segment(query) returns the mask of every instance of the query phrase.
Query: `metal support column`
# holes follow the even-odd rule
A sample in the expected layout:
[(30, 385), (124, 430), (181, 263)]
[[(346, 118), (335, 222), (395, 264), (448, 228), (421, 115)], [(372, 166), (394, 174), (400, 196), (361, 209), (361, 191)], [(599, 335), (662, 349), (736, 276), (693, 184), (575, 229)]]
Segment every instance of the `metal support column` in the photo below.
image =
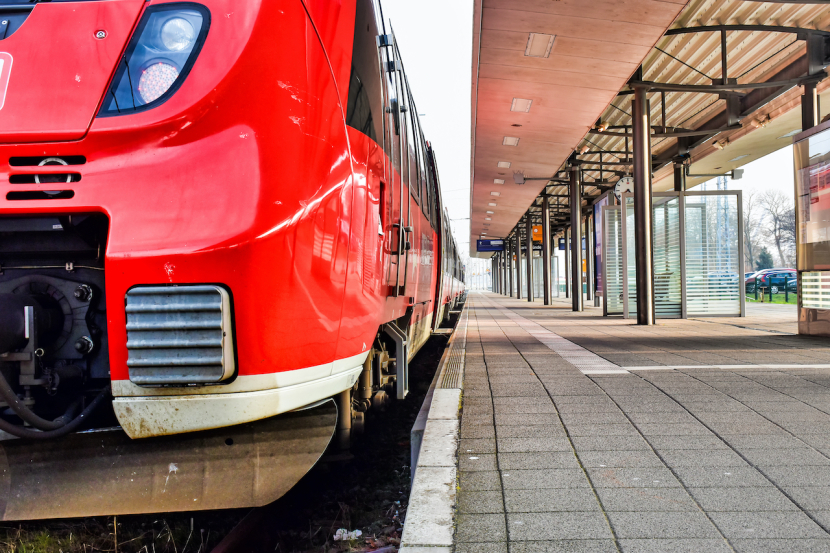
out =
[(564, 262), (565, 282), (565, 298), (569, 298), (571, 289), (570, 262), (570, 245), (569, 230), (570, 229), (566, 228), (563, 233), (565, 244), (564, 256), (565, 264)]
[(682, 192), (686, 190), (686, 181), (685, 166), (680, 162), (675, 161), (673, 166), (674, 168), (674, 191)]
[(654, 306), (652, 212), (650, 121), (646, 88), (636, 87), (632, 105), (633, 115), (633, 132), (634, 198), (636, 285), (637, 317), (639, 325), (653, 325), (655, 320)]
[(804, 92), (801, 98), (802, 118), (802, 131), (805, 131), (819, 124), (818, 100), (816, 84), (815, 82), (803, 84)]
[(494, 256), (494, 273), (493, 271), (494, 279), (494, 292), (501, 295), (502, 291), (501, 258), (502, 252), (497, 252)]
[(496, 261), (496, 254), (490, 257), (490, 261), (491, 291), (493, 292), (497, 292), (497, 288), (498, 282), (497, 284), (496, 270), (497, 266)]
[(499, 287), (501, 289), (500, 294), (503, 296), (507, 295), (507, 279), (505, 278), (504, 265), (507, 260), (507, 248), (505, 247), (499, 254), (499, 282), (501, 283)]
[(592, 216), (587, 216), (585, 219), (585, 227), (584, 231), (585, 239), (585, 255), (586, 277), (586, 301), (592, 301), (593, 297), (594, 274), (593, 273), (593, 253), (591, 245), (592, 243), (592, 234), (591, 230), (592, 222)]
[(526, 272), (528, 285), (527, 292), (527, 299), (530, 303), (534, 301), (533, 279), (533, 247), (532, 224), (532, 219), (529, 213), (526, 217), (525, 225), (526, 231), (526, 247), (527, 251), (526, 260)]
[(511, 297), (513, 296), (513, 290), (512, 253), (511, 241), (509, 237), (505, 239), (505, 250), (506, 254), (505, 265), (506, 287), (506, 296)]
[(543, 267), (542, 272), (544, 292), (543, 293), (543, 301), (544, 305), (551, 305), (551, 256), (550, 215), (550, 205), (548, 197), (544, 197), (542, 204), (542, 251)]
[(571, 236), (570, 244), (571, 252), (571, 295), (573, 312), (583, 311), (582, 272), (582, 249), (581, 244), (582, 240), (581, 223), (581, 180), (580, 169), (578, 165), (572, 165), (570, 169), (569, 204), (570, 208)]
[(517, 224), (515, 231), (515, 243), (516, 261), (515, 265), (516, 293), (516, 298), (521, 300), (522, 296), (521, 264), (521, 239), (520, 224)]

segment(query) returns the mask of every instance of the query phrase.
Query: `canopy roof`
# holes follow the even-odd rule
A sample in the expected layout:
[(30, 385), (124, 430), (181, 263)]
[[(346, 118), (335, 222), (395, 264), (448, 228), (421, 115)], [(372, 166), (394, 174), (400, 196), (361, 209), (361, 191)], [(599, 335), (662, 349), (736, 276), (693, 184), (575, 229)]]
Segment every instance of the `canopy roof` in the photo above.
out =
[[(721, 39), (726, 38), (728, 77), (738, 84), (790, 80), (807, 75), (805, 30), (830, 30), (830, 7), (826, 5), (732, 0), (657, 1), (653, 0), (563, 0), (559, 2), (536, 0), (489, 0), (477, 2), (474, 22), (471, 219), (471, 255), (475, 255), (476, 239), (506, 237), (542, 192), (566, 196), (568, 188), (549, 181), (575, 150), (617, 152), (601, 156), (605, 163), (626, 163), (626, 138), (596, 133), (598, 122), (606, 122), (609, 132), (630, 133), (631, 96), (625, 94), (631, 77), (642, 64), (642, 81), (688, 85), (716, 85), (722, 75)], [(800, 86), (741, 91), (743, 112), (740, 123), (728, 131), (685, 139), (690, 148), (691, 174), (726, 172), (791, 143), (790, 136), (801, 129)], [(650, 92), (652, 123), (656, 133), (723, 128), (727, 101), (715, 94), (675, 91), (662, 92)], [(656, 191), (673, 188), (673, 160), (678, 154), (678, 137), (652, 139)], [(600, 180), (608, 186), (629, 168), (622, 166), (594, 166), (595, 171), (585, 171), (585, 181)], [(544, 53), (532, 32), (555, 36), (548, 58), (530, 55)], [(510, 110), (515, 98), (531, 100), (529, 112)], [(513, 172), (521, 171), (527, 179), (524, 184), (514, 184)], [(599, 153), (579, 156), (588, 163), (600, 161)], [(588, 189), (584, 192), (599, 196), (603, 188)], [(702, 30), (702, 26), (746, 26)], [(820, 82), (817, 89), (823, 94), (830, 83)], [(689, 187), (706, 179), (689, 177)], [(498, 162), (510, 162), (510, 167), (499, 168)], [(676, 31), (695, 27), (696, 32)]]

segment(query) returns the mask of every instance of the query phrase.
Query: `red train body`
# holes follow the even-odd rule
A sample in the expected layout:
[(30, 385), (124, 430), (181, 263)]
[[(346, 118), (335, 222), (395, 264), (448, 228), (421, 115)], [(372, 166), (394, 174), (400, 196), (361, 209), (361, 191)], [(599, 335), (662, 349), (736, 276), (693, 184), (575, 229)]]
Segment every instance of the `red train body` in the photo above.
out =
[[(0, 188), (0, 336), (2, 373), (15, 393), (27, 397), (29, 410), (47, 419), (68, 412), (110, 384), (117, 422), (132, 439), (199, 431), (251, 422), (301, 408), (354, 388), (355, 404), (388, 388), (406, 394), (406, 365), (464, 291), (462, 271), (441, 199), (434, 154), (423, 137), (394, 39), (384, 30), (378, 7), (369, 0), (202, 0), (194, 3), (158, 0), (57, 1), (8, 7), (8, 28), (0, 30)], [(6, 415), (4, 430), (17, 421)]]

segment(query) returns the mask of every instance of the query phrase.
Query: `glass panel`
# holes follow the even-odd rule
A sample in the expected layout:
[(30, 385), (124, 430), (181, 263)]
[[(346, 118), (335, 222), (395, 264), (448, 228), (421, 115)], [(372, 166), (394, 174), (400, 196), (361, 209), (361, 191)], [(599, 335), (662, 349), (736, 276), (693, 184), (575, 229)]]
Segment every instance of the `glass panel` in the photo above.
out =
[(802, 307), (810, 309), (830, 309), (830, 272), (805, 272), (801, 274), (802, 280), (802, 288), (801, 292), (802, 300)]
[(736, 195), (709, 195), (705, 196), (687, 195), (685, 208), (687, 297), (687, 312), (689, 316), (726, 315), (741, 316), (740, 296), (739, 259), (740, 254), (738, 227), (738, 204)]
[(559, 260), (555, 255), (551, 255), (551, 269), (552, 291), (552, 297), (560, 297), (559, 272)]
[(632, 197), (628, 197), (625, 204), (626, 210), (626, 219), (625, 223), (626, 231), (626, 258), (627, 269), (626, 274), (628, 298), (628, 315), (632, 318), (636, 317), (637, 312), (636, 263), (635, 236), (635, 221), (633, 199)]
[(796, 177), (795, 182), (797, 206), (797, 229), (798, 269), (811, 271), (826, 269), (830, 269), (830, 133), (824, 131), (799, 142), (794, 145), (794, 157)]
[(602, 268), (603, 258), (602, 254), (603, 248), (603, 233), (601, 229), (603, 228), (602, 220), (603, 206), (608, 205), (609, 196), (607, 196), (595, 203), (593, 211), (594, 215), (594, 225), (593, 229), (594, 235), (594, 252), (593, 252), (595, 263), (594, 267), (596, 282), (596, 291), (599, 296), (603, 291), (603, 266)]
[(533, 282), (534, 298), (544, 298), (544, 277), (543, 272), (544, 260), (540, 257), (533, 257)]
[(655, 312), (656, 318), (681, 318), (682, 312), (680, 245), (679, 205), (678, 198), (664, 197), (654, 197), (653, 202), (654, 281)]
[(622, 247), (622, 231), (619, 208), (604, 209), (604, 235), (603, 239), (604, 257), (606, 263), (607, 311), (608, 315), (618, 315), (623, 314), (623, 292)]

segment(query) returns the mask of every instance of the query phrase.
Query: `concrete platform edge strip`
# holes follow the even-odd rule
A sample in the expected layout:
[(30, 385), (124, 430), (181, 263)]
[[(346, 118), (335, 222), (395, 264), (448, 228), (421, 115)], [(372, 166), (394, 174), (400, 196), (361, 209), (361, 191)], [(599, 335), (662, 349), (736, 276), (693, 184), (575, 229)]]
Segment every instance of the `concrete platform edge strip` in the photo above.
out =
[[(457, 462), (456, 455), (459, 437), (459, 423), (468, 318), (468, 310), (465, 306), (457, 327), (443, 356), (429, 392), (413, 429), (412, 444), (417, 439), (420, 445), (417, 454), (413, 451), (413, 483), (399, 553), (451, 553), (453, 545), (457, 484)], [(452, 384), (458, 387), (446, 388), (446, 384)], [(451, 370), (452, 376), (446, 379)]]
[(708, 369), (733, 370), (748, 370), (752, 369), (773, 370), (790, 370), (807, 368), (814, 369), (830, 369), (830, 364), (808, 364), (765, 364), (743, 365), (676, 365), (632, 366), (620, 367), (628, 371), (646, 371), (669, 370)]

